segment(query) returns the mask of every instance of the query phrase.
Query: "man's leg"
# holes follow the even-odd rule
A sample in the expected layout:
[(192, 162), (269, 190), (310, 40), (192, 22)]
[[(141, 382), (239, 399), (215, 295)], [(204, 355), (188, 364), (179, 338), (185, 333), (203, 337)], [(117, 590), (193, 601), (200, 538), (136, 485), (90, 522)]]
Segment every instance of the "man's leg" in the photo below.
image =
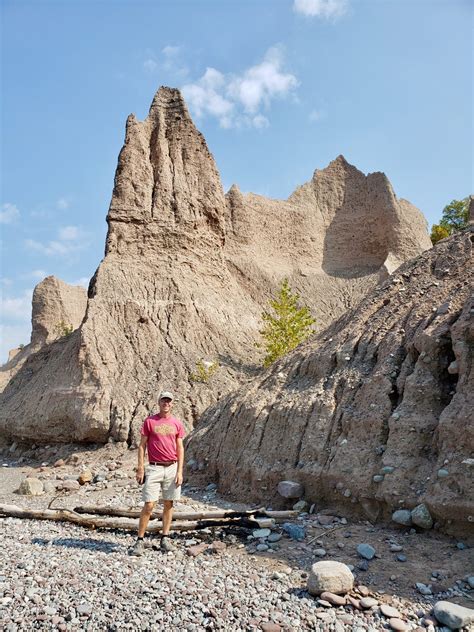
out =
[(150, 519), (154, 508), (155, 502), (153, 501), (145, 502), (145, 503), (142, 509), (139, 520), (138, 537), (143, 538)]
[(163, 525), (162, 530), (162, 535), (165, 536), (169, 535), (172, 520), (173, 508), (173, 500), (163, 500), (163, 516), (162, 521)]

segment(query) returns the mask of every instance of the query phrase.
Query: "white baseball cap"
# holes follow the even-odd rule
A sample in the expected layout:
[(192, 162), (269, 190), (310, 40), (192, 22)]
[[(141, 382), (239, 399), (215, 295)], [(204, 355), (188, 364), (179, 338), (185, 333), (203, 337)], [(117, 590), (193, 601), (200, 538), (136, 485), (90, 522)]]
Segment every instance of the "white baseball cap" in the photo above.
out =
[(160, 401), (165, 398), (172, 400), (174, 399), (174, 398), (171, 392), (167, 391), (163, 391), (160, 393), (159, 400)]

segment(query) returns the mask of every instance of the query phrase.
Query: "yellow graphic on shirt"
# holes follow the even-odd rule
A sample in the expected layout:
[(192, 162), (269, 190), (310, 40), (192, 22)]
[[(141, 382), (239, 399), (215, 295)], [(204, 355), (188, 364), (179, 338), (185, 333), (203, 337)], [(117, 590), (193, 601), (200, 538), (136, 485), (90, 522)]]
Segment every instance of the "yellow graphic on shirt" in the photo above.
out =
[(175, 427), (167, 424), (160, 424), (154, 426), (154, 432), (157, 434), (166, 436), (174, 434), (176, 434), (176, 430)]

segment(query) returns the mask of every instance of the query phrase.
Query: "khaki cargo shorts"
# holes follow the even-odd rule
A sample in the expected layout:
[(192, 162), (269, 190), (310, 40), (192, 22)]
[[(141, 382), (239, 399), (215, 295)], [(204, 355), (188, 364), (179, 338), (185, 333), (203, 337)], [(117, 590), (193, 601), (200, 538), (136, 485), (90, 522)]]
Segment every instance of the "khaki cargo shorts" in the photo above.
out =
[(142, 494), (142, 500), (145, 502), (154, 502), (159, 501), (161, 488), (161, 495), (163, 500), (179, 500), (181, 495), (181, 486), (177, 487), (175, 482), (177, 471), (177, 463), (168, 466), (152, 465), (148, 465), (145, 470), (145, 481)]

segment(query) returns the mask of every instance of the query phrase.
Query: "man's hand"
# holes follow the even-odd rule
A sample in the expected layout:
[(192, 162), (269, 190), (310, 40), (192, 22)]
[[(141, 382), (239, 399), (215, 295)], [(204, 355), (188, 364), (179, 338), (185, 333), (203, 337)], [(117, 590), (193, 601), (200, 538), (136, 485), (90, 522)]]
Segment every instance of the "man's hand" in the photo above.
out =
[(176, 486), (181, 486), (183, 481), (183, 476), (182, 472), (177, 472), (176, 478), (175, 481)]
[(144, 480), (144, 468), (143, 466), (141, 467), (137, 467), (136, 474), (136, 479), (139, 484), (142, 484)]

